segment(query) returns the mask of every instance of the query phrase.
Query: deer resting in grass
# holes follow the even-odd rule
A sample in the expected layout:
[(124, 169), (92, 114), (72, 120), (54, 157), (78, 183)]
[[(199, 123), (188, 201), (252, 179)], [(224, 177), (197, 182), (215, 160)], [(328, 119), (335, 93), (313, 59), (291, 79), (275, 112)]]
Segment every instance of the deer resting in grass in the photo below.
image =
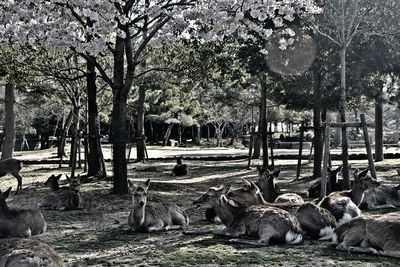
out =
[(6, 175), (6, 174), (10, 174), (14, 176), (17, 179), (18, 183), (16, 192), (17, 194), (21, 192), (22, 190), (22, 178), (19, 173), (22, 167), (22, 163), (21, 161), (16, 159), (11, 158), (9, 159), (1, 160), (0, 163), (0, 177), (2, 177)]
[(47, 225), (41, 212), (37, 210), (23, 209), (10, 209), (7, 204), (6, 200), (9, 196), (11, 191), (11, 187), (3, 193), (0, 190), (0, 238), (15, 237), (27, 237), (45, 232)]
[(83, 198), (80, 192), (80, 177), (78, 174), (78, 177), (74, 179), (70, 179), (67, 175), (67, 179), (69, 184), (69, 189), (64, 190), (60, 190), (54, 191), (49, 194), (43, 198), (41, 200), (38, 205), (40, 209), (44, 209), (64, 211), (69, 210), (83, 209)]
[(27, 266), (32, 267), (40, 266), (63, 267), (65, 266), (62, 258), (50, 247), (46, 244), (35, 240), (30, 239), (18, 238), (8, 238), (0, 240), (0, 266), (15, 267)]
[(363, 199), (360, 205), (360, 209), (374, 209), (393, 208), (400, 207), (400, 196), (399, 192), (400, 188), (400, 185), (395, 187), (385, 186), (381, 186), (371, 189), (365, 191)]
[[(326, 190), (326, 194), (328, 195), (332, 192), (338, 191), (342, 191), (343, 190), (342, 181), (339, 181), (337, 177), (338, 173), (342, 170), (342, 166), (340, 166), (335, 169), (333, 169), (328, 166), (328, 177)], [(321, 189), (321, 181), (319, 180), (312, 184), (311, 186), (308, 190), (308, 196), (311, 198), (320, 198), (321, 194), (320, 195)]]
[(339, 226), (333, 233), (333, 243), (337, 245), (336, 249), (341, 250), (355, 252), (370, 253), (378, 255), (400, 258), (400, 213), (396, 212), (381, 215), (361, 216), (353, 219)]
[(132, 201), (132, 208), (128, 218), (128, 225), (136, 231), (139, 232), (151, 232), (155, 231), (185, 228), (189, 225), (189, 219), (186, 213), (179, 207), (176, 204), (168, 202), (156, 203), (147, 203), (147, 195), (150, 179), (148, 179), (143, 186), (134, 184), (131, 180), (128, 180), (128, 184), (133, 194)]
[(369, 169), (359, 172), (356, 169), (354, 176), (354, 181), (352, 189), (350, 190), (335, 192), (333, 192), (329, 195), (323, 198), (319, 204), (319, 206), (324, 208), (328, 210), (333, 214), (340, 225), (348, 221), (354, 217), (360, 216), (361, 212), (358, 206), (359, 206), (362, 201), (365, 191), (380, 186), (380, 183), (372, 178), (371, 176), (367, 175)]
[(332, 233), (337, 225), (336, 219), (334, 217), (329, 211), (323, 208), (319, 207), (312, 203), (296, 203), (292, 202), (274, 203), (270, 203), (265, 201), (259, 189), (255, 183), (247, 181), (243, 179), (243, 184), (242, 188), (227, 193), (226, 197), (238, 207), (246, 208), (252, 205), (262, 205), (267, 207), (271, 207), (283, 209), (296, 216), (302, 228), (305, 232), (305, 236), (315, 239), (326, 240), (331, 239)]
[(186, 164), (182, 164), (182, 160), (183, 156), (174, 156), (177, 161), (177, 163), (174, 167), (170, 175), (173, 176), (182, 176), (187, 175), (187, 166)]
[(280, 194), (280, 191), (276, 184), (274, 180), (280, 175), (280, 169), (272, 173), (267, 169), (258, 168), (259, 172), (259, 180), (255, 183), (260, 189), (262, 193), (264, 200), (271, 203), (273, 202), (280, 203), (287, 202), (304, 203), (303, 198), (299, 195), (294, 193), (290, 193)]
[[(302, 230), (299, 222), (295, 216), (286, 211), (279, 208), (263, 206), (256, 206), (254, 205), (246, 208), (238, 206), (236, 202), (231, 200), (224, 195), (221, 198), (222, 201), (234, 216), (234, 220), (226, 233), (228, 236), (239, 237), (246, 237), (244, 238), (230, 240), (233, 242), (243, 243), (255, 245), (269, 245), (271, 242), (278, 243), (297, 244), (302, 243), (303, 239)], [(252, 238), (257, 238), (258, 240), (245, 239), (249, 237)]]

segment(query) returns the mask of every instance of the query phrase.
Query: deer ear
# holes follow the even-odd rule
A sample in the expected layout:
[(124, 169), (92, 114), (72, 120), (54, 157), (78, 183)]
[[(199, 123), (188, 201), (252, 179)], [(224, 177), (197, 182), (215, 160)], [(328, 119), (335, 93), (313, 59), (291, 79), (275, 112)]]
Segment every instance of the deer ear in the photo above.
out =
[(338, 173), (342, 170), (343, 166), (341, 165), (337, 167), (336, 172)]
[(228, 194), (231, 188), (231, 185), (226, 185), (228, 186), (224, 186), (223, 191), (224, 194)]
[(147, 179), (145, 183), (146, 191), (149, 187), (150, 183), (150, 179)]
[(327, 169), (329, 173), (333, 172), (332, 168), (328, 166), (327, 165)]
[(13, 187), (9, 187), (3, 194), (3, 195), (5, 198), (6, 200), (8, 198), (11, 192), (12, 188)]
[(134, 192), (135, 187), (134, 182), (130, 179), (128, 179), (128, 186), (132, 192), (133, 190)]
[(279, 175), (281, 170), (278, 170), (276, 171), (272, 174), (276, 179)]
[(369, 170), (367, 169), (365, 170), (364, 170), (359, 173), (358, 173), (357, 177), (358, 175), (358, 178), (364, 178), (367, 174)]
[(252, 184), (248, 181), (242, 178), (241, 177), (242, 182), (245, 186), (250, 187), (251, 185)]
[(67, 181), (70, 181), (70, 177), (67, 175), (66, 174)]
[(258, 191), (259, 193), (259, 188), (253, 181), (249, 182), (251, 183), (251, 188), (250, 186), (251, 191), (255, 190), (257, 195)]
[(60, 175), (55, 176), (56, 180), (59, 180), (61, 178), (62, 174), (58, 174)]

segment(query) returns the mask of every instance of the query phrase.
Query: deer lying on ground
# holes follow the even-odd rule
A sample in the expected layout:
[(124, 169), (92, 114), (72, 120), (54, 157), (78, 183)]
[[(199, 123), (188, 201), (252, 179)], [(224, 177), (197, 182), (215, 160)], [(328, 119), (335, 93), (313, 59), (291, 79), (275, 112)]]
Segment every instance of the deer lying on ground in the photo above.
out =
[(356, 169), (354, 176), (354, 181), (352, 189), (350, 190), (335, 192), (333, 192), (329, 195), (323, 198), (319, 204), (319, 206), (324, 208), (328, 210), (333, 214), (340, 225), (350, 220), (351, 218), (356, 217), (361, 215), (361, 211), (358, 207), (362, 201), (364, 193), (367, 189), (371, 189), (380, 186), (380, 183), (372, 178), (371, 176), (367, 175), (369, 169), (359, 172)]
[(133, 194), (132, 201), (133, 206), (128, 218), (128, 225), (136, 231), (139, 232), (149, 232), (161, 230), (165, 230), (185, 228), (189, 225), (189, 219), (186, 213), (179, 207), (176, 204), (168, 202), (156, 203), (147, 203), (147, 193), (150, 182), (149, 178), (143, 186), (134, 184), (131, 180), (128, 180), (128, 184)]
[(43, 198), (41, 200), (38, 205), (40, 209), (46, 209), (63, 211), (70, 210), (83, 209), (83, 198), (80, 192), (80, 175), (74, 179), (70, 179), (67, 175), (67, 179), (69, 184), (69, 189), (64, 190), (60, 190), (54, 191), (49, 194)]
[(255, 245), (268, 245), (272, 242), (294, 244), (298, 244), (303, 241), (302, 230), (299, 222), (295, 216), (286, 211), (279, 208), (263, 206), (251, 206), (246, 208), (238, 206), (236, 202), (231, 200), (224, 195), (221, 198), (222, 201), (234, 216), (233, 222), (226, 233), (226, 235), (236, 237), (247, 236), (245, 237), (256, 238), (259, 240), (239, 239), (233, 239), (230, 241)]
[(334, 244), (338, 245), (335, 249), (356, 252), (369, 253), (400, 258), (400, 213), (389, 213), (382, 215), (361, 216), (353, 219), (339, 226), (334, 232), (332, 240)]
[(2, 177), (9, 173), (10, 174), (14, 176), (17, 180), (18, 182), (16, 194), (20, 193), (22, 190), (22, 178), (19, 173), (22, 167), (22, 163), (21, 161), (16, 159), (11, 158), (9, 159), (1, 160), (0, 163), (0, 177)]
[(251, 205), (261, 205), (269, 207), (273, 207), (283, 209), (297, 217), (303, 230), (304, 230), (307, 237), (323, 240), (327, 240), (331, 239), (332, 231), (336, 228), (337, 224), (336, 220), (330, 212), (323, 208), (319, 207), (312, 203), (296, 203), (292, 202), (276, 203), (270, 203), (264, 200), (263, 196), (255, 183), (247, 181), (243, 179), (243, 187), (237, 190), (228, 192), (226, 195), (236, 206), (245, 208)]
[(173, 176), (182, 176), (187, 175), (187, 166), (186, 164), (182, 164), (182, 160), (183, 156), (174, 156), (177, 161), (177, 163), (174, 167), (170, 175)]
[(278, 203), (287, 202), (304, 203), (303, 198), (299, 195), (294, 193), (290, 193), (280, 194), (280, 190), (275, 183), (274, 179), (278, 177), (280, 173), (280, 169), (272, 173), (267, 169), (258, 168), (259, 172), (259, 180), (255, 183), (260, 189), (262, 193), (264, 200), (271, 203), (274, 202)]
[[(326, 193), (327, 195), (331, 193), (332, 192), (338, 191), (342, 191), (343, 190), (342, 181), (338, 180), (337, 176), (340, 171), (342, 170), (342, 166), (340, 166), (335, 169), (330, 169), (332, 168), (328, 167), (328, 178), (327, 182)], [(321, 187), (321, 181), (319, 180), (312, 184), (311, 186), (308, 190), (308, 196), (311, 198), (318, 198), (320, 197)]]
[(14, 267), (27, 266), (42, 266), (61, 267), (65, 266), (62, 258), (50, 247), (48, 245), (35, 240), (20, 238), (8, 238), (0, 240), (0, 266)]
[(6, 200), (9, 196), (11, 191), (11, 187), (3, 193), (0, 190), (0, 238), (15, 237), (27, 237), (45, 232), (47, 225), (41, 212), (37, 210), (23, 209), (10, 209), (7, 204)]

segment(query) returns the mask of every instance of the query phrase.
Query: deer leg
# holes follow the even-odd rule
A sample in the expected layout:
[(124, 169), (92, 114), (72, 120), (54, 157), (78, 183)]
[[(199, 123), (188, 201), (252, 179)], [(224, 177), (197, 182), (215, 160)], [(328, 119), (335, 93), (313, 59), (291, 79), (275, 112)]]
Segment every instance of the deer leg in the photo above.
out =
[(230, 239), (229, 242), (235, 243), (239, 243), (252, 245), (261, 246), (267, 246), (269, 245), (269, 241), (263, 240), (258, 240), (242, 239)]
[(17, 179), (18, 182), (16, 194), (17, 194), (21, 193), (22, 189), (22, 178), (19, 174), (18, 172), (14, 173), (10, 173)]
[[(164, 225), (162, 221), (161, 220), (157, 220), (157, 221), (147, 226), (148, 233), (149, 232), (162, 230)], [(168, 230), (167, 228), (166, 230)]]

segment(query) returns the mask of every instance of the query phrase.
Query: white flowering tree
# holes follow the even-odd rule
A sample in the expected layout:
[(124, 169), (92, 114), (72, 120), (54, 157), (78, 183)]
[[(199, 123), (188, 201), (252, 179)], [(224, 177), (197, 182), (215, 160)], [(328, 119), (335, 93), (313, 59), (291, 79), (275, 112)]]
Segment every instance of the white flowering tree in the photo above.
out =
[[(50, 50), (70, 48), (89, 62), (88, 72), (93, 74), (93, 65), (101, 77), (112, 89), (113, 95), (112, 127), (113, 131), (113, 153), (114, 193), (127, 193), (127, 169), (125, 151), (126, 146), (125, 131), (126, 103), (128, 94), (140, 71), (145, 71), (146, 51), (149, 45), (156, 46), (172, 44), (182, 38), (201, 37), (206, 41), (221, 39), (225, 35), (236, 33), (245, 39), (251, 39), (258, 35), (267, 38), (272, 34), (272, 27), (278, 28), (284, 26), (286, 22), (294, 20), (296, 15), (305, 16), (320, 11), (311, 0), (198, 0), (162, 0), (158, 1), (142, 0), (7, 0), (0, 2), (0, 7), (3, 11), (0, 16), (0, 35), (2, 48), (6, 49), (10, 46), (18, 50), (22, 46), (29, 46), (33, 48), (40, 46)], [(113, 65), (110, 72), (102, 66), (100, 58), (106, 55), (112, 55)], [(291, 42), (290, 38), (281, 42), (283, 46)]]

